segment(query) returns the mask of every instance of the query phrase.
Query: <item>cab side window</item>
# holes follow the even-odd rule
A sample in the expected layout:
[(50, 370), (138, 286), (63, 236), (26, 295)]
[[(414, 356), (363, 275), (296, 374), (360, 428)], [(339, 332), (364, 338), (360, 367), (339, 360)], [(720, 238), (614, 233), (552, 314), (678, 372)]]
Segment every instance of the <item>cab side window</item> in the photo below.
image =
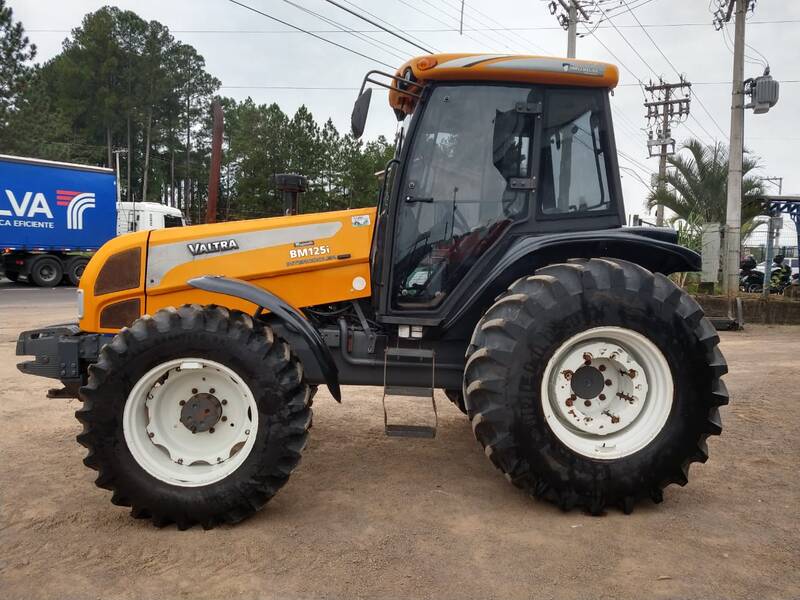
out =
[(608, 211), (611, 207), (608, 179), (606, 126), (603, 115), (602, 92), (593, 90), (549, 90), (546, 94), (546, 119), (541, 146), (539, 197), (539, 213), (545, 215), (562, 215), (595, 211)]

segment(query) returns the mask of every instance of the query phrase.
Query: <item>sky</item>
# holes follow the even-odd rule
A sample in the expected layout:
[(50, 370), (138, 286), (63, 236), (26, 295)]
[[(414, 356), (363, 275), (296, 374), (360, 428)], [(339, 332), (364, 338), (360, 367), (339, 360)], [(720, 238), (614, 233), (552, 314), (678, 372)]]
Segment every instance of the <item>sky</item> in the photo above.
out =
[[(59, 53), (62, 41), (86, 14), (110, 3), (167, 25), (178, 40), (192, 44), (205, 58), (208, 71), (222, 81), (221, 94), (241, 100), (250, 97), (260, 103), (276, 102), (289, 114), (305, 103), (320, 123), (330, 117), (341, 132), (348, 131), (352, 105), (364, 74), (370, 69), (395, 67), (423, 51), (354, 17), (325, 0), (242, 0), (238, 1), (366, 55), (361, 57), (278, 23), (227, 0), (125, 0), (111, 3), (88, 0), (10, 0), (9, 4), (39, 50), (37, 61), (44, 61)], [(673, 136), (679, 143), (696, 135), (709, 144), (718, 139), (727, 144), (730, 124), (733, 22), (728, 27), (731, 37), (713, 28), (710, 8), (717, 0), (627, 0), (634, 13), (623, 11), (600, 27), (577, 40), (577, 58), (612, 62), (620, 68), (620, 82), (611, 101), (627, 213), (653, 220), (644, 206), (651, 171), (657, 171), (658, 158), (648, 159), (644, 97), (640, 84), (661, 76), (673, 83), (681, 72), (694, 84), (690, 120), (673, 127)], [(459, 0), (350, 0), (350, 6), (373, 14), (416, 37), (421, 46), (445, 52), (490, 52), (566, 56), (567, 36), (550, 13), (546, 0), (465, 0), (463, 35), (458, 32)], [(800, 194), (800, 127), (791, 117), (800, 113), (800, 0), (758, 0), (747, 22), (745, 78), (761, 75), (767, 60), (773, 77), (781, 82), (780, 101), (768, 114), (756, 115), (746, 110), (744, 146), (761, 160), (761, 175), (783, 177), (783, 194)], [(375, 92), (365, 135), (367, 139), (382, 134), (393, 140), (397, 124), (382, 92)], [(311, 10), (342, 26), (368, 32), (374, 46), (301, 9)], [(783, 237), (795, 231), (787, 218)]]

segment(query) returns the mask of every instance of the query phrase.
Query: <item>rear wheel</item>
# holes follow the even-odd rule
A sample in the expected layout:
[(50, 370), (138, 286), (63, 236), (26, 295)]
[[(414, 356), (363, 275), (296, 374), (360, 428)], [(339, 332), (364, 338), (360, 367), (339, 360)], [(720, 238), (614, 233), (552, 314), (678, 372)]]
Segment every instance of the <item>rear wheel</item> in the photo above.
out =
[(102, 350), (98, 363), (90, 367), (89, 383), (80, 390), (85, 406), (75, 414), (85, 427), (78, 441), (90, 450), (84, 464), (100, 472), (95, 484), (113, 492), (112, 503), (132, 508), (133, 517), (151, 518), (157, 526), (176, 523), (181, 530), (197, 523), (208, 529), (221, 522), (236, 523), (258, 510), (284, 485), (299, 460), (311, 419), (309, 386), (302, 382), (302, 367), (285, 342), (246, 314), (221, 308), (192, 305), (163, 311), (136, 321), (129, 329), (124, 329)]
[(721, 433), (718, 407), (729, 400), (721, 377), (728, 369), (717, 347), (718, 336), (696, 302), (668, 279), (626, 261), (594, 259), (550, 266), (518, 281), (487, 311), (473, 335), (465, 375), (466, 400), (475, 433), (491, 460), (514, 484), (565, 509), (578, 506), (598, 515), (608, 506), (618, 506), (628, 513), (642, 497), (662, 501), (662, 488), (671, 483), (686, 484), (689, 464), (707, 460), (706, 437)]
[(63, 275), (63, 269), (61, 263), (58, 259), (49, 256), (45, 256), (36, 260), (31, 267), (30, 272), (30, 278), (33, 283), (41, 287), (55, 287), (61, 282)]

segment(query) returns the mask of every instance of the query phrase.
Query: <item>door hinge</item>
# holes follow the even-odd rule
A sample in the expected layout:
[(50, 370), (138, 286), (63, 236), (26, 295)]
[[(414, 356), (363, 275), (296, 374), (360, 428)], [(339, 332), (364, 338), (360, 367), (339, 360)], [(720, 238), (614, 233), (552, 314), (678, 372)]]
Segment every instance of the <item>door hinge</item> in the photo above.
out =
[(516, 112), (528, 114), (540, 114), (542, 111), (542, 102), (517, 102), (515, 105)]

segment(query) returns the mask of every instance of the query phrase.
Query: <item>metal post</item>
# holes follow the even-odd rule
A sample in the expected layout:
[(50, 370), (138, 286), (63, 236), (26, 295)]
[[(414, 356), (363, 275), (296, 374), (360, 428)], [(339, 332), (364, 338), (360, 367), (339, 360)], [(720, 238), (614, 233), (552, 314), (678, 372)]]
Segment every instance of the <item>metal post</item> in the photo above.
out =
[(772, 213), (770, 211), (768, 221), (768, 225), (767, 240), (765, 254), (764, 281), (762, 293), (765, 299), (769, 297), (771, 286), (771, 266), (773, 258), (773, 250), (775, 234), (775, 230)]
[(568, 26), (568, 37), (567, 58), (575, 58), (576, 54), (577, 19), (577, 8), (574, 0), (569, 1), (568, 18), (569, 19)]
[[(771, 286), (771, 266), (774, 255), (773, 251), (775, 242), (776, 233), (773, 221), (773, 213), (768, 209), (769, 217), (768, 224), (767, 241), (765, 251), (765, 275), (762, 293), (765, 299), (769, 297)], [(766, 177), (761, 180), (773, 183), (777, 182), (778, 190), (778, 195), (782, 196), (782, 177)], [(771, 203), (768, 202), (768, 208)]]
[(743, 152), (744, 102), (743, 72), (744, 68), (745, 22), (746, 11), (749, 0), (729, 0), (735, 3), (735, 34), (730, 135), (728, 186), (725, 239), (726, 259), (724, 263), (725, 287), (728, 296), (732, 297), (737, 294), (739, 287), (739, 274), (741, 235), (742, 173)]
[(212, 157), (209, 175), (208, 194), (206, 223), (216, 223), (220, 178), (222, 148), (223, 126), (223, 112), (219, 99), (215, 98), (212, 103), (213, 126), (212, 137)]
[[(665, 181), (667, 162), (668, 145), (665, 143), (661, 145), (659, 163), (659, 188), (666, 188)], [(667, 87), (665, 90), (665, 107), (663, 114), (661, 132), (661, 138), (666, 142), (668, 138), (669, 126), (669, 112), (666, 108), (670, 99), (671, 88)], [(664, 225), (664, 208), (663, 204), (658, 204), (656, 211), (656, 225), (660, 227)]]

